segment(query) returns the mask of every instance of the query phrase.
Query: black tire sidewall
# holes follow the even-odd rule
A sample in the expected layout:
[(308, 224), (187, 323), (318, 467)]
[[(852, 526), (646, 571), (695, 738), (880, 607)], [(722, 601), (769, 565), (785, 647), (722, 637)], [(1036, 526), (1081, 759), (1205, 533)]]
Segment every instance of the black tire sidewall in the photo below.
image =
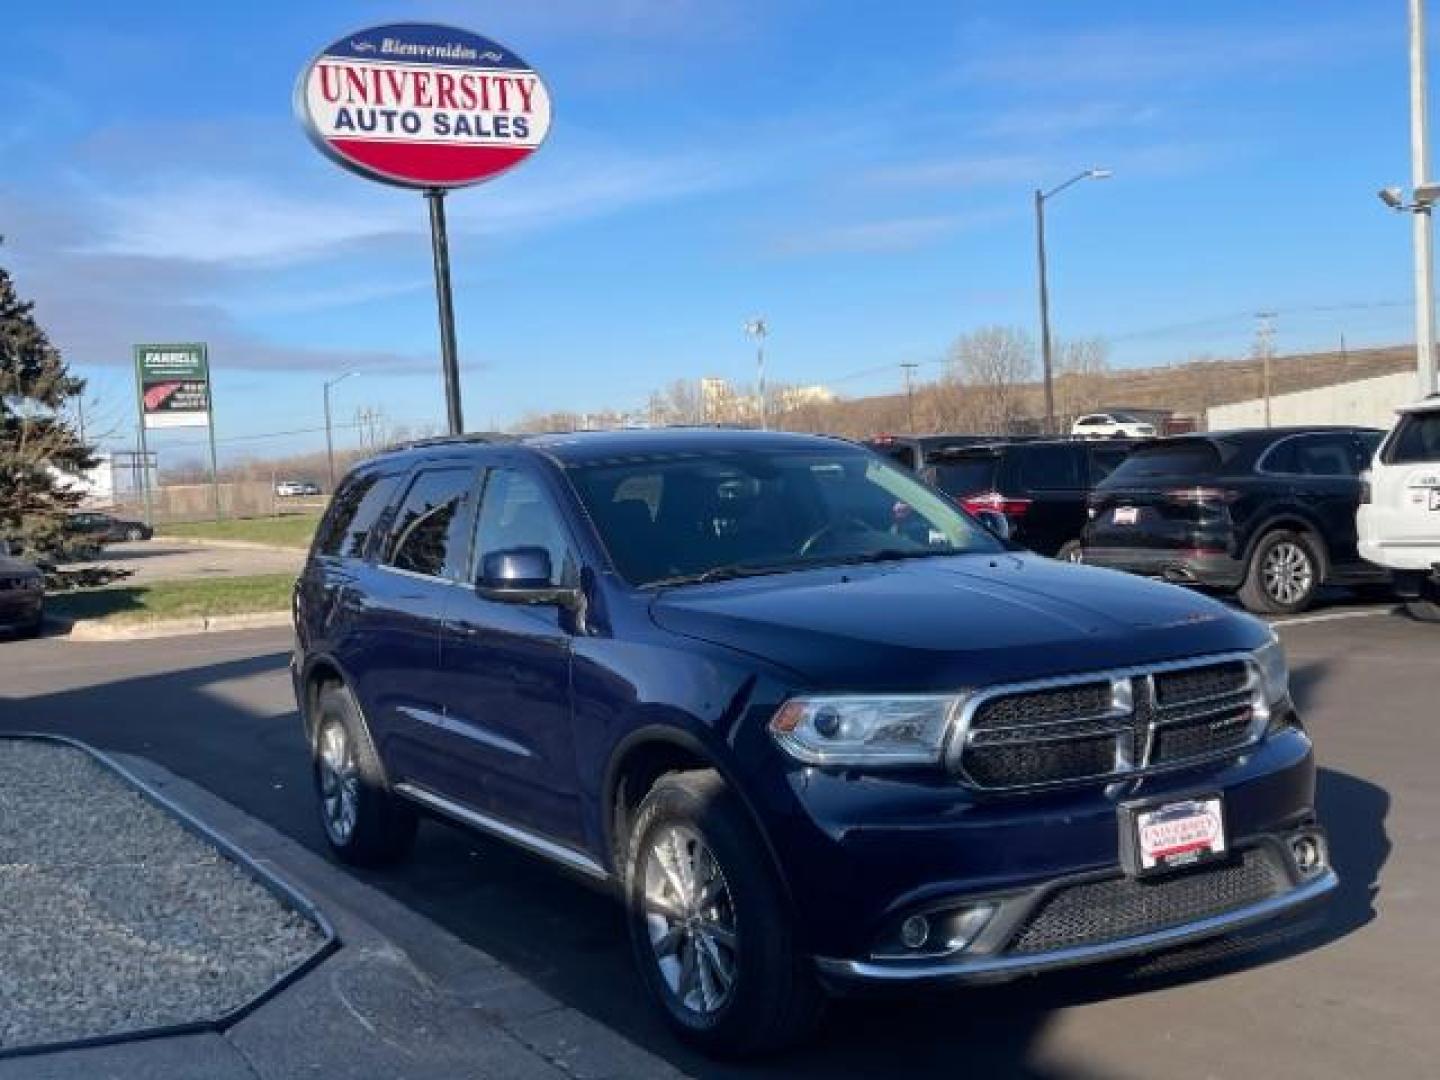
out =
[[(381, 864), (395, 859), (408, 850), (415, 830), (415, 813), (391, 793), (380, 761), (349, 691), (342, 686), (330, 686), (321, 693), (317, 702), (312, 753), (312, 773), (321, 828), (331, 849), (344, 861), (362, 865)], [(347, 841), (337, 841), (326, 825), (320, 779), (320, 748), (325, 730), (336, 722), (344, 728), (352, 757), (360, 775), (360, 786), (355, 824)]]
[[(1240, 599), (1246, 608), (1257, 613), (1291, 615), (1305, 611), (1312, 605), (1321, 585), (1322, 563), (1314, 543), (1303, 533), (1280, 529), (1266, 534), (1256, 545), (1252, 554), (1245, 581), (1240, 591)], [(1311, 586), (1300, 600), (1288, 603), (1277, 600), (1265, 589), (1263, 566), (1266, 557), (1272, 548), (1286, 542), (1294, 544), (1304, 552), (1311, 565)]]
[[(675, 1031), (711, 1055), (740, 1056), (790, 1041), (787, 1035), (803, 1035), (802, 1024), (793, 1033), (777, 1032), (777, 1016), (797, 1014), (785, 996), (809, 993), (795, 954), (790, 914), (773, 871), (761, 854), (765, 848), (738, 802), (713, 773), (697, 772), (663, 777), (646, 797), (636, 816), (626, 857), (624, 891), (634, 954), (642, 982)], [(668, 825), (682, 825), (696, 832), (715, 856), (729, 888), (736, 918), (737, 950), (736, 986), (729, 1002), (712, 1017), (699, 1017), (676, 1002), (664, 981), (648, 936), (643, 907), (644, 859), (652, 836)]]

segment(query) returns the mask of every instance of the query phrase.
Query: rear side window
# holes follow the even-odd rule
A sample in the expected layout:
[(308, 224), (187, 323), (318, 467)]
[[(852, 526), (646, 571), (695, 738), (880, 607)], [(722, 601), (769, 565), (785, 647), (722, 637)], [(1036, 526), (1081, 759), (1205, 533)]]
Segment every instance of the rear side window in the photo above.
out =
[(372, 472), (351, 477), (339, 490), (318, 532), (316, 543), (317, 552), (324, 555), (344, 557), (362, 557), (365, 553), (367, 542), (379, 518), (395, 492), (397, 481), (395, 476)]
[(937, 458), (927, 471), (933, 484), (950, 496), (959, 497), (995, 489), (999, 460), (997, 453)]
[(1125, 459), (1129, 453), (1129, 447), (1108, 446), (1091, 449), (1090, 458), (1090, 475), (1089, 480), (1092, 485), (1097, 484), (1108, 477)]
[(1382, 458), (1386, 464), (1407, 464), (1440, 461), (1440, 410), (1421, 413), (1407, 413), (1402, 416)]
[(1314, 476), (1357, 476), (1359, 471), (1357, 446), (1349, 433), (1306, 436), (1294, 440), (1295, 446), (1296, 471), (1301, 475)]
[(1015, 458), (1017, 482), (1020, 489), (1037, 491), (1078, 489), (1084, 486), (1080, 465), (1082, 452), (1078, 446), (1020, 446), (1011, 451)]
[(459, 580), (463, 575), (464, 546), (463, 511), (472, 486), (473, 473), (468, 468), (439, 468), (420, 471), (414, 478), (396, 515), (391, 531), (386, 562), (397, 569), (429, 576)]
[(1213, 475), (1219, 465), (1219, 455), (1211, 442), (1198, 440), (1176, 443), (1155, 445), (1134, 450), (1111, 474), (1106, 481), (1106, 487), (1141, 482), (1157, 477), (1200, 477)]

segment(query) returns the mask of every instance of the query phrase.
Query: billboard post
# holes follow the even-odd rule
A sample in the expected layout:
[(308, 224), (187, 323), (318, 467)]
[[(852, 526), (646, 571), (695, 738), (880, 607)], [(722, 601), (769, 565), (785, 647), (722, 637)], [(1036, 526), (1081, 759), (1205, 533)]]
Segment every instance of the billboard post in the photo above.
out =
[[(221, 507), (207, 347), (205, 343), (181, 343), (177, 344), (143, 344), (134, 346), (141, 453), (148, 458), (146, 430), (204, 426), (208, 428), (211, 471), (212, 507), (217, 522), (221, 516)], [(145, 484), (147, 524), (152, 524), (153, 506), (148, 477)]]
[(312, 143), (328, 158), (352, 172), (383, 183), (423, 191), (428, 202), (440, 330), (442, 370), (449, 433), (464, 432), (444, 201), (447, 190), (484, 182), (527, 159), (545, 139), (552, 119), (549, 92), (537, 72), (509, 48), (465, 29), (428, 23), (396, 23), (363, 28), (331, 43), (301, 72), (294, 91), (295, 111)]

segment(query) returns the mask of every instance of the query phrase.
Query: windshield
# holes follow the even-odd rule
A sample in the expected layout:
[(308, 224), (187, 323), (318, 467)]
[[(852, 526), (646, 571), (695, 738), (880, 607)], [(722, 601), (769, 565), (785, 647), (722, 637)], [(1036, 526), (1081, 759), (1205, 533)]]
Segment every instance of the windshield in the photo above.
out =
[(573, 467), (568, 472), (620, 573), (634, 585), (671, 584), (775, 572), (811, 566), (999, 551), (1003, 546), (975, 521), (890, 463), (865, 452), (841, 448), (831, 451), (708, 453), (702, 456), (677, 455)]

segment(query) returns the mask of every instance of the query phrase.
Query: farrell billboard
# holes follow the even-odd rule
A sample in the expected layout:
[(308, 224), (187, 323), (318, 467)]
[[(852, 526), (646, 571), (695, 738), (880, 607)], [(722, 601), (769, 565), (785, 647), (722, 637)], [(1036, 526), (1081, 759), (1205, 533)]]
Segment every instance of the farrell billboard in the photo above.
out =
[(340, 164), (370, 178), (402, 186), (432, 189), (464, 186), (484, 181), (524, 160), (543, 142), (550, 127), (550, 94), (536, 72), (507, 47), (465, 29), (422, 23), (398, 23), (372, 27), (349, 34), (326, 47), (302, 72), (295, 89), (295, 109), (315, 146)]
[(141, 416), (146, 429), (205, 426), (210, 424), (210, 394), (207, 351), (205, 344), (135, 345), (135, 359)]

